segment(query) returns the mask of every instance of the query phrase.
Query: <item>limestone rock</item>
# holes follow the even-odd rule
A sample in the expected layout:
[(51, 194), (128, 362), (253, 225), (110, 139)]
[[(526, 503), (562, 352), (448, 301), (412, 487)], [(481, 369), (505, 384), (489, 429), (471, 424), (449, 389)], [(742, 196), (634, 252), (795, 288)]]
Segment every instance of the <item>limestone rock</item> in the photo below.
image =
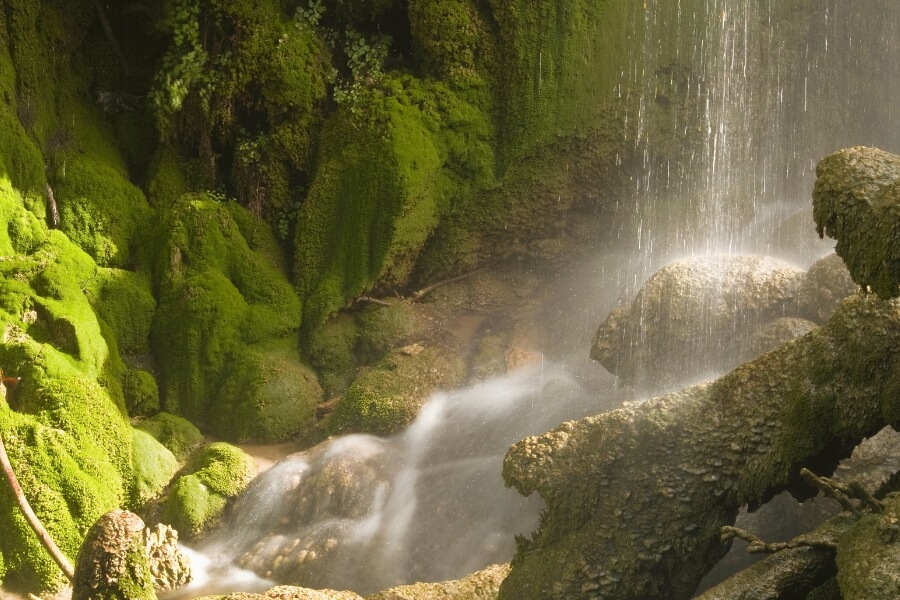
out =
[(153, 528), (147, 528), (144, 535), (145, 551), (149, 559), (151, 574), (157, 591), (170, 591), (186, 585), (191, 579), (191, 569), (189, 561), (186, 555), (182, 553), (178, 546), (178, 532), (171, 527), (163, 524), (158, 524)]
[(743, 334), (786, 314), (795, 314), (797, 297), (803, 277), (802, 270), (778, 259), (758, 256), (706, 256), (680, 260), (663, 268), (650, 278), (629, 306), (615, 309), (598, 329), (590, 355), (627, 385), (657, 389), (669, 387), (711, 372), (721, 372), (738, 364), (748, 356), (740, 341)]
[(135, 600), (156, 598), (149, 558), (144, 549), (144, 523), (136, 514), (115, 509), (101, 517), (90, 530), (77, 556), (75, 578), (73, 584), (73, 600)]
[(830, 254), (812, 264), (804, 278), (801, 285), (799, 297), (801, 316), (822, 325), (837, 309), (840, 303), (848, 296), (858, 291), (859, 287), (853, 280), (842, 259), (836, 254)]
[(509, 572), (509, 564), (493, 565), (457, 581), (434, 583), (419, 583), (397, 587), (366, 597), (366, 600), (496, 600), (500, 585)]
[(263, 594), (241, 593), (213, 596), (205, 596), (195, 600), (363, 600), (360, 596), (353, 592), (329, 590), (317, 590), (288, 586), (279, 586), (269, 590)]
[(751, 336), (747, 350), (749, 357), (755, 357), (779, 347), (788, 342), (804, 335), (815, 329), (818, 325), (810, 320), (794, 317), (781, 317), (764, 326)]
[(900, 156), (874, 148), (854, 147), (835, 152), (822, 159), (816, 168), (817, 178), (813, 193), (814, 215), (819, 235), (826, 235), (837, 240), (836, 253), (845, 261), (854, 281), (865, 289), (869, 288), (883, 298), (896, 297), (900, 292), (900, 202)]
[(522, 538), (510, 573), (501, 586), (500, 600), (587, 598), (624, 600), (633, 598), (679, 600), (691, 597), (701, 577), (727, 551), (719, 536), (721, 526), (733, 523), (739, 507), (747, 503), (752, 511), (780, 491), (787, 490), (801, 500), (816, 494), (798, 475), (801, 466), (826, 476), (863, 439), (887, 426), (900, 426), (900, 357), (895, 348), (900, 331), (900, 304), (871, 297), (851, 296), (826, 325), (739, 368), (712, 383), (703, 384), (641, 404), (563, 424), (548, 433), (523, 440), (509, 450), (502, 469), (505, 482), (526, 496), (538, 491), (548, 507), (531, 540)]

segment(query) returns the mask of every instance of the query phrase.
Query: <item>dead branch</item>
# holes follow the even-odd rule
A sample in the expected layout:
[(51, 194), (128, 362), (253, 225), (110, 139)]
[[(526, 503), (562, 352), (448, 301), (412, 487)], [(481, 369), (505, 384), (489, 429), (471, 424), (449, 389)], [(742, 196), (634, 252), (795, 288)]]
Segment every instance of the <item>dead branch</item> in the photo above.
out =
[(383, 300), (367, 296), (361, 296), (356, 299), (357, 302), (370, 303), (382, 306), (388, 307), (392, 306), (392, 304)]
[(49, 207), (51, 212), (52, 226), (53, 228), (57, 228), (60, 223), (60, 218), (54, 193), (49, 183), (47, 183), (45, 190)]
[(464, 274), (437, 281), (413, 293), (409, 298), (413, 301), (417, 301), (436, 289), (454, 282), (460, 281), (486, 271), (486, 268), (482, 268)]
[(12, 491), (18, 505), (26, 520), (31, 528), (70, 582), (74, 580), (74, 569), (72, 565), (55, 543), (33, 511), (18, 482), (6, 451), (2, 434), (0, 434), (0, 463), (5, 477)]
[(721, 540), (726, 543), (736, 537), (749, 543), (747, 550), (750, 553), (772, 553), (801, 548), (809, 548), (831, 550), (836, 550), (837, 544), (831, 541), (818, 538), (812, 538), (800, 536), (788, 542), (766, 543), (751, 532), (732, 526), (724, 526), (721, 530)]
[(857, 516), (861, 516), (862, 512), (851, 500), (855, 499), (859, 500), (873, 512), (878, 513), (883, 513), (883, 505), (857, 482), (852, 482), (846, 485), (828, 478), (817, 476), (807, 469), (803, 468), (799, 473), (807, 482), (821, 490), (826, 496), (835, 500), (846, 510)]

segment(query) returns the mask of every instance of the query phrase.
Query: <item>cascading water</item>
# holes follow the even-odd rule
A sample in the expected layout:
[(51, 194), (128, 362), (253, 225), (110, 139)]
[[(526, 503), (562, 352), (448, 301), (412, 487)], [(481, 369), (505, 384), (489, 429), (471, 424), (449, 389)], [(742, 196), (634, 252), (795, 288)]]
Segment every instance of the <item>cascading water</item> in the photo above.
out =
[[(809, 200), (817, 160), (836, 148), (862, 144), (900, 151), (900, 129), (895, 99), (900, 91), (900, 64), (887, 53), (900, 37), (900, 4), (894, 0), (871, 0), (849, 3), (836, 0), (672, 0), (645, 0), (621, 9), (638, 51), (625, 59), (616, 93), (624, 106), (623, 135), (642, 163), (630, 196), (621, 200), (631, 213), (597, 242), (597, 257), (559, 277), (543, 312), (547, 329), (562, 332), (548, 343), (547, 354), (584, 365), (591, 335), (612, 307), (630, 299), (651, 273), (678, 257), (715, 254), (760, 254), (781, 257), (804, 267), (831, 248), (816, 238)], [(614, 396), (608, 380), (592, 381), (587, 392), (560, 370), (547, 368), (486, 381), (466, 390), (436, 395), (408, 431), (388, 439), (357, 435), (330, 441), (312, 451), (288, 458), (259, 478), (235, 507), (230, 521), (204, 543), (203, 554), (222, 564), (235, 563), (275, 580), (367, 592), (405, 582), (454, 578), (512, 556), (514, 535), (533, 529), (540, 503), (503, 489), (500, 477), (502, 456), (513, 441), (551, 428), (561, 421), (611, 408)], [(739, 343), (741, 332), (738, 326), (730, 343)], [(190, 596), (193, 588), (171, 598)]]
[[(413, 424), (402, 433), (386, 439), (362, 434), (340, 437), (285, 459), (258, 478), (235, 506), (232, 518), (203, 544), (202, 554), (212, 567), (233, 574), (226, 566), (233, 563), (273, 580), (299, 582), (308, 587), (351, 589), (365, 593), (412, 581), (455, 579), (492, 563), (508, 561), (514, 548), (514, 534), (531, 529), (541, 504), (538, 498), (524, 498), (502, 486), (499, 475), (505, 450), (520, 438), (542, 432), (560, 422), (605, 410), (604, 399), (588, 394), (559, 368), (544, 364), (455, 392), (437, 394), (428, 401)], [(166, 598), (187, 598), (204, 591), (264, 588), (271, 582), (246, 580), (233, 576), (216, 589), (207, 578)]]

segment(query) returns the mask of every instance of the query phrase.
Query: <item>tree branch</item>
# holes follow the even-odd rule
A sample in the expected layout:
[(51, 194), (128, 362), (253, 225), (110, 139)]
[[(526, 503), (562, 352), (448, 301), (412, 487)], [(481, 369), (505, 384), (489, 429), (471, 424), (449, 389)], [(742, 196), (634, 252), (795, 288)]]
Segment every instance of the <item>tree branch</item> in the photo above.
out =
[(0, 462), (5, 478), (11, 489), (18, 505), (26, 520), (31, 528), (70, 582), (74, 579), (74, 568), (67, 558), (57, 546), (33, 511), (18, 482), (6, 451), (2, 433), (0, 433)]

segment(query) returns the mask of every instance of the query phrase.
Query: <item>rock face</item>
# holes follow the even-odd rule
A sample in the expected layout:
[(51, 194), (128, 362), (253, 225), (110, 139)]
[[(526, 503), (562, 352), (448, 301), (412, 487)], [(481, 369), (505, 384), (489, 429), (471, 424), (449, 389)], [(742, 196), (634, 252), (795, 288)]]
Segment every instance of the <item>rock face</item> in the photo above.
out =
[(590, 355), (628, 385), (653, 389), (668, 387), (709, 372), (719, 372), (736, 365), (747, 358), (748, 350), (735, 340), (782, 316), (796, 314), (796, 300), (803, 278), (802, 270), (774, 258), (754, 256), (712, 256), (686, 259), (668, 265), (651, 277), (629, 306), (614, 310), (596, 333)]
[(900, 156), (874, 148), (854, 147), (829, 154), (817, 166), (817, 178), (813, 194), (815, 222), (820, 236), (826, 235), (837, 240), (836, 252), (846, 263), (854, 281), (864, 288), (869, 288), (883, 298), (896, 297), (900, 291), (900, 230)]
[[(152, 532), (147, 532), (140, 517), (128, 511), (114, 510), (101, 517), (89, 531), (76, 560), (76, 571), (73, 586), (73, 600), (136, 600), (157, 598), (153, 588), (171, 589), (187, 582), (190, 578), (190, 571), (186, 559), (177, 548), (177, 534), (163, 526)], [(158, 585), (155, 578), (159, 576)]]
[(805, 337), (741, 366), (719, 380), (597, 416), (566, 423), (543, 435), (526, 439), (511, 447), (504, 462), (503, 480), (526, 496), (537, 491), (547, 504), (547, 512), (530, 540), (520, 539), (512, 570), (501, 586), (501, 600), (538, 598), (661, 599), (679, 600), (691, 597), (702, 575), (727, 551), (719, 536), (721, 526), (733, 523), (739, 507), (747, 503), (752, 510), (785, 488), (801, 499), (815, 493), (798, 476), (801, 466), (825, 475), (864, 438), (889, 425), (900, 428), (900, 360), (894, 344), (900, 332), (900, 305), (857, 295), (845, 301), (829, 322)]

